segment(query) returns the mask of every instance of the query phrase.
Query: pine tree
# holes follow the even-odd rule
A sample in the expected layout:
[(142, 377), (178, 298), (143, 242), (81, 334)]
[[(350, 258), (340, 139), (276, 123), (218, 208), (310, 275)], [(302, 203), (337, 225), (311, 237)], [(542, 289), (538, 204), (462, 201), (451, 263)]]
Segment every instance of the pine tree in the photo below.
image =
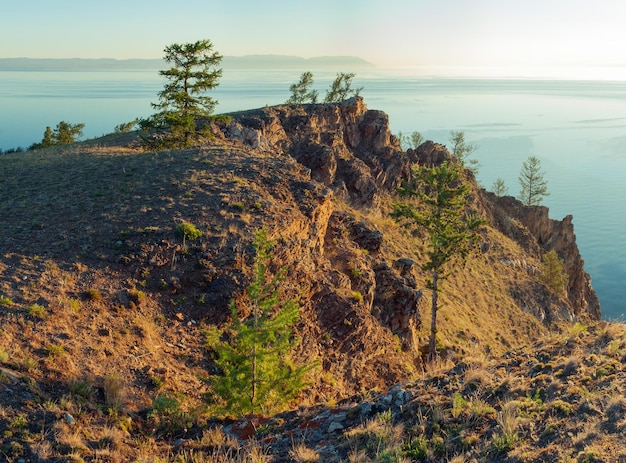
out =
[(74, 143), (77, 139), (82, 136), (85, 123), (73, 124), (61, 120), (53, 130), (47, 125), (43, 138), (41, 142), (33, 144), (29, 149), (38, 149), (58, 145), (62, 145)]
[(352, 73), (338, 73), (336, 79), (332, 82), (330, 90), (328, 90), (323, 103), (340, 103), (351, 97), (358, 96), (363, 89), (363, 86), (356, 89), (352, 89), (351, 85), (352, 81), (356, 74)]
[(299, 82), (290, 86), (291, 96), (286, 102), (286, 104), (295, 104), (300, 105), (308, 102), (313, 104), (317, 102), (318, 96), (318, 92), (315, 90), (310, 90), (310, 88), (313, 84), (313, 74), (308, 71), (302, 74)]
[(440, 282), (448, 276), (448, 271), (456, 264), (464, 262), (479, 240), (479, 229), (486, 221), (474, 214), (467, 214), (470, 188), (463, 176), (462, 166), (458, 162), (447, 161), (439, 165), (430, 167), (414, 168), (414, 181), (403, 186), (399, 192), (401, 196), (418, 198), (418, 203), (402, 203), (395, 206), (394, 217), (410, 225), (414, 225), (427, 232), (429, 242), (428, 259), (422, 266), (423, 270), (429, 272), (431, 277), (426, 285), (432, 292), (431, 330), (429, 344), (429, 361), (434, 362), (437, 356), (436, 346), (438, 299), (440, 289)]
[(264, 229), (257, 234), (254, 245), (257, 252), (254, 263), (254, 277), (246, 292), (249, 317), (242, 319), (235, 300), (231, 301), (230, 308), (233, 320), (226, 330), (213, 329), (207, 332), (207, 346), (216, 353), (215, 362), (221, 373), (207, 379), (212, 390), (207, 399), (216, 412), (238, 415), (265, 412), (269, 413), (280, 409), (297, 395), (305, 385), (305, 377), (314, 365), (304, 366), (296, 365), (290, 355), (299, 342), (293, 335), (293, 326), (299, 321), (299, 307), (294, 299), (281, 303), (279, 295), (279, 285), (284, 275), (284, 269), (273, 277), (269, 278), (267, 266), (271, 258), (270, 251), (272, 245)]
[(507, 195), (509, 190), (505, 183), (505, 181), (501, 178), (497, 178), (497, 180), (493, 183), (492, 188), (493, 193), (497, 196), (500, 197)]
[(40, 144), (41, 147), (48, 147), (53, 145), (56, 144), (55, 138), (52, 129), (48, 126), (47, 126), (41, 143)]
[(70, 144), (75, 142), (78, 137), (82, 136), (82, 132), (85, 124), (73, 124), (62, 121), (57, 124), (55, 129), (53, 137), (56, 143), (54, 144)]
[(138, 122), (145, 133), (158, 132), (156, 137), (146, 138), (146, 143), (161, 147), (187, 147), (202, 137), (211, 135), (209, 128), (198, 129), (199, 118), (210, 118), (217, 101), (204, 93), (218, 86), (218, 80), (222, 74), (222, 69), (217, 68), (223, 56), (213, 50), (213, 44), (208, 40), (201, 40), (194, 43), (174, 44), (166, 47), (164, 61), (173, 64), (171, 68), (158, 72), (169, 81), (159, 95), (159, 102), (151, 105), (159, 112), (147, 119), (142, 119)]
[(527, 206), (539, 206), (543, 200), (543, 197), (550, 195), (547, 191), (547, 182), (544, 178), (545, 173), (541, 171), (541, 165), (539, 159), (534, 156), (530, 156), (524, 163), (519, 178), (520, 186), (521, 184), (520, 197), (521, 201)]
[(465, 137), (465, 133), (461, 131), (450, 131), (450, 142), (452, 146), (451, 154), (462, 163), (461, 164), (469, 169), (476, 175), (478, 171), (479, 164), (477, 159), (469, 159), (469, 155), (474, 152), (477, 148), (476, 146), (466, 142)]
[(422, 134), (417, 131), (413, 131), (410, 135), (399, 132), (396, 136), (399, 142), (401, 147), (403, 150), (410, 149), (415, 149), (424, 142), (424, 138)]

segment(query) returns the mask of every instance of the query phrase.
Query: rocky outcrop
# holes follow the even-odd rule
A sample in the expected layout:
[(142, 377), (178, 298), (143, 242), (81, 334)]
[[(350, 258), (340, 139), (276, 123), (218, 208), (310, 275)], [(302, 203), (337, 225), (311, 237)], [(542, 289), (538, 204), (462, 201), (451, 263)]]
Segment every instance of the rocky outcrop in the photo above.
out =
[(255, 149), (285, 152), (310, 169), (312, 178), (333, 189), (336, 194), (357, 206), (375, 208), (379, 206), (381, 188), (388, 191), (398, 187), (402, 180), (410, 177), (410, 166), (418, 160), (414, 152), (403, 153), (398, 142), (390, 132), (388, 116), (382, 111), (368, 110), (361, 97), (355, 97), (339, 104), (303, 105), (287, 105), (270, 107), (232, 114), (232, 122), (221, 130), (225, 137), (238, 140)]
[(568, 215), (562, 221), (550, 219), (548, 207), (542, 206), (525, 206), (519, 201), (512, 197), (498, 197), (491, 193), (485, 193), (485, 197), (491, 206), (493, 224), (505, 234), (518, 242), (532, 255), (539, 259), (544, 252), (555, 250), (564, 263), (564, 267), (568, 275), (567, 296), (571, 312), (571, 318), (578, 317), (589, 317), (596, 320), (600, 320), (600, 306), (598, 298), (591, 284), (591, 277), (584, 269), (584, 261), (581, 256), (576, 241), (572, 216)]
[[(373, 328), (377, 323), (399, 338), (403, 349), (416, 352), (421, 319), (419, 306), (424, 282), (419, 263), (412, 258), (389, 259), (380, 254), (385, 238), (381, 232), (353, 214), (334, 210), (331, 201), (323, 200), (328, 206), (312, 206), (306, 222), (289, 224), (291, 217), (288, 213), (277, 231), (288, 246), (278, 260), (295, 268), (295, 275), (311, 283), (307, 291), (316, 322), (331, 337), (333, 349), (338, 353), (350, 351), (345, 346), (363, 345), (363, 338), (381, 340), (386, 336), (377, 328)], [(272, 158), (281, 157), (295, 160), (304, 170), (312, 185), (317, 183), (353, 207), (368, 214), (381, 213), (383, 199), (394, 193), (403, 180), (411, 179), (413, 165), (435, 165), (452, 158), (445, 146), (429, 141), (404, 153), (390, 131), (388, 116), (380, 111), (368, 110), (361, 97), (356, 97), (339, 104), (299, 105), (283, 105), (231, 114), (232, 118), (228, 124), (216, 128), (218, 135), (229, 142), (239, 143), (246, 150)], [(473, 207), (485, 215), (491, 225), (520, 244), (526, 256), (503, 255), (497, 258), (504, 267), (523, 276), (522, 280), (513, 278), (509, 292), (519, 308), (546, 323), (556, 319), (599, 318), (599, 304), (576, 244), (571, 217), (558, 221), (550, 219), (546, 208), (526, 208), (512, 198), (498, 198), (481, 190), (475, 182), (472, 189)], [(554, 248), (564, 261), (569, 277), (567, 300), (555, 297), (536, 281), (537, 266), (527, 261), (537, 261), (543, 252)], [(380, 369), (370, 353), (377, 351), (381, 354), (387, 348), (373, 340), (363, 355), (353, 355), (341, 368), (345, 371), (357, 371), (352, 367)], [(486, 259), (494, 259), (490, 252), (494, 238), (485, 235), (482, 251)], [(338, 366), (343, 361), (337, 357), (328, 364)], [(385, 374), (388, 379), (395, 368), (389, 367)], [(474, 183), (473, 173), (467, 171), (468, 178)], [(359, 382), (356, 376), (349, 380)]]

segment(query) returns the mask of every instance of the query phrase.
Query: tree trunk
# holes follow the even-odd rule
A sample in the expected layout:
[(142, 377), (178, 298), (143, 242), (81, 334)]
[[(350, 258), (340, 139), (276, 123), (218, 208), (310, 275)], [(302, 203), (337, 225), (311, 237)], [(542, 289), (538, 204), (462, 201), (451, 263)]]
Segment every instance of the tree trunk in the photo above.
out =
[(431, 330), (429, 346), (429, 352), (428, 359), (431, 364), (435, 362), (437, 358), (436, 343), (437, 326), (436, 323), (437, 314), (438, 284), (438, 271), (433, 269), (432, 292), (432, 307), (431, 326)]
[(251, 407), (252, 413), (255, 413), (256, 397), (256, 390), (257, 374), (256, 369), (257, 371), (256, 360), (257, 360), (256, 345), (254, 345), (252, 355), (251, 388)]
[(253, 305), (253, 323), (255, 334), (254, 343), (252, 347), (251, 372), (251, 407), (252, 413), (255, 413), (256, 399), (257, 373), (257, 348), (259, 320), (259, 308), (256, 302)]

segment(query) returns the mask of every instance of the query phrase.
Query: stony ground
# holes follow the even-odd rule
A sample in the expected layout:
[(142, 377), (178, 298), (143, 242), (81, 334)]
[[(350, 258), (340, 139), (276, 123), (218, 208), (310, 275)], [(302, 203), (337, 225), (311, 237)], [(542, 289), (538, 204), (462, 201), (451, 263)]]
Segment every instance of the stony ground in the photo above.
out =
[(0, 453), (8, 461), (51, 461), (292, 462), (444, 461), (453, 462), (618, 462), (626, 460), (626, 395), (626, 329), (623, 324), (599, 323), (592, 326), (575, 325), (532, 346), (511, 350), (500, 358), (469, 355), (463, 363), (450, 367), (442, 363), (414, 382), (399, 384), (386, 391), (372, 391), (332, 404), (310, 406), (272, 416), (256, 415), (235, 420), (213, 421), (179, 409), (176, 402), (156, 402), (147, 410), (132, 412), (122, 403), (114, 403), (118, 385), (108, 384), (103, 392), (87, 383), (73, 382), (60, 398), (48, 392), (28, 375), (3, 366), (0, 376), (0, 431), (3, 437)]

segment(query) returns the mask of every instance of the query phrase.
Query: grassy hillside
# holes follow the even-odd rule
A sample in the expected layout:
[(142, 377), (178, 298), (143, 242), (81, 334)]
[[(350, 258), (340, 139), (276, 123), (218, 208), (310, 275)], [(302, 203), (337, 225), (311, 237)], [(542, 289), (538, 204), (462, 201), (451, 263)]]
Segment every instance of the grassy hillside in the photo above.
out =
[[(526, 453), (510, 453), (531, 462), (545, 429), (558, 429), (549, 442), (614, 453), (611, 446), (596, 445), (598, 435), (579, 439), (561, 433), (564, 411), (575, 426), (592, 423), (611, 445), (623, 428), (619, 418), (624, 339), (619, 327), (603, 325), (525, 348), (557, 328), (543, 326), (532, 313), (519, 307), (519, 292), (534, 300), (538, 285), (526, 270), (509, 262), (539, 263), (515, 242), (489, 226), (485, 233), (485, 249), (445, 282), (440, 315), (440, 347), (444, 359), (436, 371), (424, 371), (421, 348), (427, 339), (428, 297), (421, 298), (412, 333), (393, 313), (395, 283), (424, 288), (426, 276), (418, 268), (424, 252), (422, 241), (389, 218), (393, 198), (383, 192), (377, 209), (357, 208), (312, 180), (308, 171), (290, 157), (221, 139), (189, 150), (148, 153), (135, 148), (132, 135), (111, 135), (95, 141), (0, 157), (0, 321), (0, 454), (9, 461), (232, 461), (310, 461), (294, 454), (300, 442), (325, 462), (337, 458), (366, 462), (388, 447), (397, 456), (443, 461), (465, 453), (471, 458), (497, 458), (511, 450), (497, 443), (499, 414), (517, 400), (515, 448), (526, 444)], [(246, 436), (206, 412), (201, 398), (207, 387), (200, 379), (215, 372), (202, 330), (228, 321), (228, 301), (242, 292), (249, 281), (254, 232), (264, 227), (277, 242), (273, 270), (287, 264), (289, 277), (284, 286), (285, 297), (297, 297), (301, 306), (301, 322), (295, 329), (303, 341), (296, 357), (302, 362), (321, 361), (310, 388), (292, 406), (299, 411), (243, 426)], [(386, 407), (387, 388), (401, 380), (410, 393), (400, 408)], [(356, 225), (383, 235), (379, 248), (370, 252), (354, 236)], [(199, 239), (183, 243), (175, 229), (182, 222), (194, 223), (203, 233)], [(293, 434), (291, 423), (314, 421), (317, 415), (325, 415), (304, 430), (326, 423), (319, 436)], [(397, 267), (398, 259), (410, 259), (415, 265), (403, 277)], [(346, 418), (329, 431), (327, 418), (345, 412)], [(460, 393), (467, 403), (452, 413), (454, 393)], [(613, 402), (600, 395), (603, 386), (615, 391)], [(362, 408), (369, 399), (376, 403), (364, 413)], [(258, 441), (254, 445), (242, 438), (254, 435)], [(383, 267), (389, 279), (377, 281)]]

